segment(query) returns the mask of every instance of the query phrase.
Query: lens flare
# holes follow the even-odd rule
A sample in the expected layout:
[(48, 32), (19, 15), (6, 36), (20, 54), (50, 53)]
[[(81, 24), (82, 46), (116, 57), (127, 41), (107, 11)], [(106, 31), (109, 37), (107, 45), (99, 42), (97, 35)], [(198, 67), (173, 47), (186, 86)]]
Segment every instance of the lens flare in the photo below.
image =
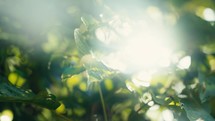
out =
[[(164, 23), (168, 20), (166, 15), (157, 7), (153, 6), (149, 6), (144, 12), (144, 15), (137, 18), (132, 18), (124, 16), (116, 15), (108, 22), (108, 27), (100, 27), (96, 29), (95, 34), (98, 40), (110, 47), (111, 51), (99, 57), (100, 60), (106, 65), (111, 68), (119, 71), (125, 73), (135, 75), (132, 79), (132, 82), (137, 86), (143, 86), (147, 87), (150, 86), (151, 76), (158, 70), (162, 68), (166, 68), (170, 66), (173, 62), (173, 51), (175, 46), (173, 42), (175, 38), (170, 26), (168, 26)], [(141, 74), (143, 76), (137, 76)]]
[[(127, 73), (131, 73), (137, 70), (144, 70), (153, 69), (153, 70), (158, 68), (167, 67), (171, 64), (171, 59), (172, 51), (170, 47), (170, 43), (167, 43), (171, 40), (171, 36), (169, 30), (167, 29), (159, 23), (152, 23), (148, 21), (140, 20), (142, 21), (133, 21), (125, 22), (126, 24), (122, 23), (120, 24), (125, 25), (127, 25), (121, 28), (122, 29), (117, 28), (118, 34), (119, 32), (122, 36), (118, 42), (114, 42), (116, 43), (115, 45), (113, 41), (109, 46), (116, 46), (116, 51), (110, 53), (102, 58), (103, 62), (110, 67), (121, 71)], [(99, 39), (100, 38), (104, 38), (100, 40), (103, 41), (106, 35), (100, 31), (96, 33)], [(105, 41), (109, 42), (109, 39)], [(107, 33), (109, 32), (104, 32)]]
[[(102, 59), (106, 64), (112, 68), (125, 72), (131, 72), (135, 70), (148, 69), (152, 69), (162, 67), (167, 67), (170, 65), (171, 61), (171, 57), (172, 51), (168, 42), (170, 39), (169, 33), (165, 29), (158, 25), (155, 25), (151, 24), (151, 26), (147, 25), (143, 22), (138, 25), (132, 25), (134, 26), (130, 30), (126, 30), (126, 32), (131, 31), (129, 35), (128, 34), (122, 43), (118, 44), (117, 50), (103, 57)], [(97, 35), (101, 38), (102, 35)]]

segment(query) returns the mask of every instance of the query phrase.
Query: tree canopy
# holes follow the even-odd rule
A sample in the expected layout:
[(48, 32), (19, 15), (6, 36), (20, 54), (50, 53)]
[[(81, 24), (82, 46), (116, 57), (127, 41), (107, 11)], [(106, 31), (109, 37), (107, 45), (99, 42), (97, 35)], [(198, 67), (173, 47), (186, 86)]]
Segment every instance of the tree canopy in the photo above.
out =
[(157, 0), (153, 1), (147, 0), (41, 0), (22, 0), (18, 1), (6, 0), (0, 0), (0, 121), (78, 121), (214, 121), (215, 115), (215, 0)]

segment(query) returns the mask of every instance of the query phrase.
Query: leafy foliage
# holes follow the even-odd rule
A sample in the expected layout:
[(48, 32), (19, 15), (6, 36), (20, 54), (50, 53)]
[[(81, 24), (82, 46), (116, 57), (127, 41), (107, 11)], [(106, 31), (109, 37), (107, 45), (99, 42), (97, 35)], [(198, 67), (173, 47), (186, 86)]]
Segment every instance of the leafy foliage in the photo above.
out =
[(36, 95), (30, 91), (24, 90), (23, 90), (3, 81), (4, 80), (1, 80), (0, 89), (0, 101), (3, 102), (22, 102), (33, 103), (38, 105), (42, 107), (46, 107), (47, 108), (55, 110), (58, 106), (59, 108), (60, 103), (56, 101), (56, 100), (55, 96), (46, 92), (45, 91), (40, 93), (37, 95)]
[[(62, 1), (56, 0), (55, 2), (47, 1), (28, 1), (22, 0), (13, 7), (14, 3), (7, 1), (1, 1), (0, 8), (0, 113), (0, 120), (5, 115), (4, 110), (10, 110), (14, 116), (14, 121), (21, 121), (25, 120), (38, 121), (50, 120), (55, 121), (140, 121), (172, 120), (193, 121), (199, 120), (213, 121), (215, 117), (215, 85), (214, 81), (215, 59), (214, 51), (215, 41), (215, 23), (205, 17), (204, 10), (211, 10), (214, 18), (215, 4), (213, 0), (196, 0), (182, 1), (172, 0), (157, 1), (139, 0), (134, 1), (128, 0), (92, 0), (86, 1), (82, 0), (78, 1), (74, 0)], [(139, 24), (141, 20), (148, 22), (149, 21), (156, 26), (160, 26), (156, 22), (165, 24), (175, 37), (169, 43), (175, 43), (173, 60), (177, 57), (176, 63), (172, 63), (167, 67), (163, 67), (154, 72), (149, 82), (137, 77), (141, 70), (137, 69), (131, 69), (126, 73), (111, 67), (103, 60), (103, 57), (115, 51), (126, 43), (127, 39), (132, 40), (136, 39), (138, 31), (142, 34), (147, 33), (153, 25), (146, 26), (146, 32), (141, 30)], [(191, 57), (191, 64), (189, 68), (185, 69), (180, 69), (177, 64), (181, 60), (187, 56)], [(126, 35), (129, 31), (129, 24), (137, 24), (137, 31), (131, 32), (131, 37)], [(132, 57), (126, 56), (131, 61)], [(163, 19), (158, 19), (161, 15)], [(116, 60), (113, 56), (111, 59)]]
[(188, 117), (190, 121), (203, 120), (209, 121), (213, 121), (214, 119), (215, 118), (211, 117), (211, 115), (203, 109), (194, 101), (194, 104), (192, 100), (192, 104), (191, 101), (186, 100), (182, 101), (184, 103), (184, 107)]

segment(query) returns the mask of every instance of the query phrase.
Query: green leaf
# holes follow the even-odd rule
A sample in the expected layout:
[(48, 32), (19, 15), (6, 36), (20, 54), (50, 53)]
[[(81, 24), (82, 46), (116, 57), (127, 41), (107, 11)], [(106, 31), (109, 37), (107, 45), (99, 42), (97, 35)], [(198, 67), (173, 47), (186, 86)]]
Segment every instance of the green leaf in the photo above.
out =
[(9, 83), (5, 82), (4, 83), (1, 79), (0, 86), (0, 101), (5, 101), (3, 102), (9, 101), (13, 101), (17, 102), (28, 101), (35, 96), (31, 91), (20, 89), (22, 88), (18, 88)]
[(31, 101), (35, 104), (39, 105), (39, 106), (54, 110), (55, 109), (57, 109), (60, 105), (60, 103), (58, 102), (56, 102), (56, 97), (54, 95), (50, 94), (49, 94), (46, 92), (42, 92), (40, 93), (36, 96), (33, 98), (32, 97), (33, 100)]
[[(81, 20), (83, 24), (78, 28), (74, 30), (74, 36), (76, 45), (79, 52), (81, 56), (88, 54), (90, 54), (91, 53), (93, 48), (97, 48), (98, 50), (98, 48), (97, 44), (101, 46), (101, 42), (96, 40), (94, 33), (95, 34), (96, 27), (97, 29), (99, 25), (99, 21), (92, 17), (93, 16), (86, 15), (82, 17), (81, 16)], [(103, 47), (102, 51), (104, 49)]]
[(28, 103), (32, 103), (40, 106), (46, 108), (54, 110), (55, 109), (60, 106), (60, 103), (57, 101), (56, 100), (55, 96), (46, 92), (45, 93), (43, 92), (41, 96), (41, 94), (35, 95), (32, 91), (28, 90), (24, 90), (20, 88), (18, 88), (11, 84), (4, 81), (0, 80), (0, 102), (17, 102)]
[(80, 54), (80, 55), (84, 56), (83, 55), (89, 54), (91, 50), (89, 42), (88, 41), (90, 40), (87, 40), (87, 36), (85, 35), (83, 35), (85, 34), (81, 32), (80, 29), (75, 29), (74, 34), (74, 36), (77, 48)]
[(214, 97), (215, 95), (215, 82), (214, 84), (215, 77), (214, 75), (210, 75), (206, 77), (207, 76), (201, 73), (199, 73), (199, 77), (200, 83), (202, 87), (202, 89), (201, 89), (199, 94), (201, 102), (203, 102), (207, 101), (210, 97)]
[(85, 69), (84, 67), (69, 67), (65, 69), (61, 77), (63, 79), (71, 77), (73, 75), (78, 74), (86, 70)]
[(215, 119), (207, 112), (194, 100), (193, 99), (187, 100), (189, 99), (185, 99), (181, 101), (184, 105), (183, 108), (184, 108), (188, 118), (190, 121), (204, 120), (205, 121), (214, 121)]

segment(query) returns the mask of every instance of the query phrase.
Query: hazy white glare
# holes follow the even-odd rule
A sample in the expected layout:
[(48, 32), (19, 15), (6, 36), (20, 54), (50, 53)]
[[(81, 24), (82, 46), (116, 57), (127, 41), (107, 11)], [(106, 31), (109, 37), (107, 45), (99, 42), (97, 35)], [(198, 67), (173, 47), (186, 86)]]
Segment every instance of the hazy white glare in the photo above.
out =
[(0, 115), (0, 121), (12, 121), (11, 117), (10, 117), (6, 115), (2, 115), (1, 117)]
[[(102, 58), (106, 64), (112, 68), (117, 69), (124, 72), (127, 72), (135, 70), (147, 69), (151, 69), (163, 67), (167, 67), (170, 65), (172, 52), (170, 46), (168, 42), (170, 39), (169, 33), (165, 29), (165, 28), (159, 25), (152, 25), (155, 23), (149, 23), (149, 25), (143, 21), (135, 25), (125, 25), (128, 27), (124, 27), (128, 30), (121, 31), (124, 37), (123, 40), (120, 44), (118, 44), (117, 50), (107, 55)], [(102, 39), (100, 40), (104, 42), (105, 35), (101, 32), (97, 32), (97, 37)], [(106, 40), (107, 44), (110, 40)]]
[(163, 112), (162, 110), (162, 114), (164, 121), (174, 121), (174, 117), (172, 111), (168, 110), (164, 110)]
[(174, 118), (174, 116), (171, 110), (167, 109), (164, 109), (158, 105), (153, 105), (153, 106), (149, 108), (150, 109), (146, 112), (146, 116), (152, 121), (176, 121)]
[(118, 39), (115, 33), (107, 28), (108, 27), (101, 27), (97, 29), (96, 28), (95, 34), (96, 36), (99, 40), (107, 45), (110, 45), (111, 44)]
[(178, 64), (178, 68), (183, 69), (188, 69), (190, 67), (191, 63), (191, 57), (190, 56), (186, 56), (184, 57), (180, 60)]
[(214, 10), (213, 10), (210, 8), (206, 8), (203, 12), (204, 19), (208, 21), (215, 21), (215, 14)]
[(149, 103), (148, 101), (148, 104), (150, 107), (154, 105), (154, 101), (150, 101)]
[(147, 110), (146, 115), (151, 121), (161, 121), (162, 119), (161, 111), (160, 110), (159, 111), (160, 107), (159, 105), (153, 105), (153, 106), (148, 109), (150, 110)]
[(184, 86), (183, 81), (182, 83), (181, 81), (177, 83), (172, 86), (172, 90), (173, 89), (178, 93), (176, 94), (180, 94), (183, 90), (185, 88), (185, 84)]
[(199, 118), (195, 121), (206, 121), (201, 118)]
[(12, 1), (2, 1), (0, 7), (1, 7), (0, 10), (4, 10), (2, 12), (12, 18), (17, 21), (17, 24), (24, 29), (30, 33), (36, 33), (40, 32), (40, 34), (44, 32), (50, 27), (52, 27), (59, 23), (58, 22), (59, 19), (65, 19), (63, 18), (62, 18), (59, 12), (60, 6), (57, 1), (52, 2), (41, 0), (23, 0), (18, 2)]
[(163, 16), (161, 11), (160, 11), (158, 7), (153, 6), (149, 6), (146, 11), (148, 13), (146, 14), (150, 14), (148, 15), (155, 20), (159, 21), (160, 20), (161, 20)]
[[(130, 73), (133, 75), (131, 80), (135, 86), (139, 87), (140, 86), (149, 87), (150, 85), (152, 75), (159, 69), (169, 67), (172, 62), (172, 57), (173, 53), (172, 51), (174, 47), (170, 43), (174, 37), (171, 32), (167, 26), (162, 22), (165, 18), (160, 10), (156, 7), (150, 6), (146, 11), (146, 16), (144, 16), (140, 19), (136, 20), (136, 19), (127, 18), (118, 16), (114, 16), (112, 20), (110, 20), (109, 24), (115, 31), (106, 27), (101, 27), (96, 30), (95, 34), (98, 39), (109, 47), (114, 48), (114, 50), (107, 54), (99, 58), (109, 67), (113, 69), (118, 70), (124, 73)], [(156, 15), (151, 15), (154, 13)]]
[(151, 78), (154, 72), (155, 74), (155, 71), (153, 70), (149, 71), (143, 71), (137, 72), (137, 73), (133, 75), (132, 81), (136, 86), (140, 86), (149, 87), (150, 85)]

